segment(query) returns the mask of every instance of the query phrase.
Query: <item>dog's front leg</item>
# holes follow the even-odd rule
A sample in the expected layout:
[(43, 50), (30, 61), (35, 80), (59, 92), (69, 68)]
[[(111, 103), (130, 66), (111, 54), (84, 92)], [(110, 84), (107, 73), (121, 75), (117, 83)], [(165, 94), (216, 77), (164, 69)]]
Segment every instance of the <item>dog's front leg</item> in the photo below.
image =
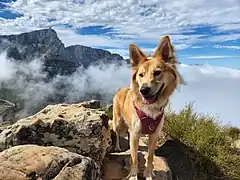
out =
[(153, 159), (154, 153), (156, 146), (158, 138), (159, 137), (157, 133), (155, 133), (150, 135), (149, 134), (148, 148), (148, 154), (147, 165), (145, 170), (144, 175), (146, 179), (147, 180), (152, 180), (155, 175), (154, 176), (153, 167), (154, 169), (153, 164)]
[(129, 175), (128, 174), (127, 179), (132, 180), (137, 180), (138, 178), (137, 179), (138, 169), (138, 148), (140, 135), (136, 134), (138, 133), (130, 132), (130, 147), (131, 163), (131, 167)]

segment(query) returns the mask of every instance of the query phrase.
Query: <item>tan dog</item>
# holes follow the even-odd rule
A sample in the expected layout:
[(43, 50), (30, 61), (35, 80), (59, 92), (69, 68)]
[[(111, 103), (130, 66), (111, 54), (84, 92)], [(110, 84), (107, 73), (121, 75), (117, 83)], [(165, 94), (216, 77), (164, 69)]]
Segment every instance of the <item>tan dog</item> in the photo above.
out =
[(153, 54), (151, 58), (147, 57), (138, 47), (133, 44), (129, 45), (130, 57), (132, 72), (131, 86), (119, 90), (114, 97), (113, 102), (113, 129), (117, 136), (116, 143), (116, 150), (120, 150), (119, 141), (119, 136), (123, 126), (127, 127), (129, 134), (131, 158), (131, 169), (127, 178), (133, 180), (137, 180), (138, 164), (137, 154), (138, 150), (139, 138), (143, 135), (149, 135), (148, 148), (148, 156), (147, 165), (144, 174), (147, 180), (151, 180), (154, 176), (153, 169), (153, 157), (157, 141), (163, 126), (164, 120), (164, 108), (167, 104), (170, 96), (177, 87), (178, 84), (183, 83), (182, 79), (177, 70), (176, 65), (176, 60), (174, 54), (174, 50), (169, 38), (169, 36), (164, 36), (161, 40), (156, 50)]

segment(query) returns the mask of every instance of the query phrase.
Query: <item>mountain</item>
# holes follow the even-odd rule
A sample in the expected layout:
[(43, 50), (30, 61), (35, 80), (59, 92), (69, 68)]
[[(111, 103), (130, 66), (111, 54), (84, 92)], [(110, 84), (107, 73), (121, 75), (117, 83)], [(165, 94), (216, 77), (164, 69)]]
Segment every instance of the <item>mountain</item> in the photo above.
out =
[[(49, 28), (16, 35), (4, 35), (0, 36), (0, 53), (5, 52), (10, 61), (15, 62), (17, 72), (9, 79), (0, 82), (0, 98), (11, 102), (15, 104), (14, 113), (17, 108), (19, 118), (32, 114), (49, 104), (71, 102), (71, 103), (94, 98), (99, 99), (103, 99), (97, 89), (92, 89), (82, 92), (80, 88), (73, 89), (78, 84), (70, 83), (67, 78), (74, 73), (80, 67), (82, 67), (81, 72), (91, 65), (100, 64), (109, 64), (111, 63), (118, 64), (129, 62), (118, 54), (113, 54), (108, 51), (89, 47), (81, 45), (76, 45), (65, 47), (63, 43), (59, 38), (57, 34), (53, 29)], [(41, 61), (41, 72), (35, 72), (35, 66), (27, 66), (34, 60)], [(0, 112), (0, 121), (8, 121), (5, 110), (4, 112)], [(86, 82), (83, 80), (79, 82), (84, 86), (82, 87), (88, 87), (92, 82), (88, 78)], [(72, 92), (76, 94), (76, 97), (70, 98)], [(22, 67), (21, 63), (28, 65)], [(61, 75), (61, 79), (56, 75)], [(79, 94), (75, 92), (76, 90)]]
[(109, 63), (113, 62), (116, 63), (120, 63), (124, 60), (123, 57), (118, 54), (113, 54), (108, 51), (89, 47), (80, 45), (76, 45), (65, 47), (61, 40), (58, 38), (57, 34), (53, 29), (49, 28), (50, 29), (43, 29), (17, 35), (8, 35), (0, 36), (0, 52), (7, 51), (7, 56), (19, 61), (24, 61), (28, 62), (37, 57), (42, 61), (44, 65), (44, 69), (52, 75), (59, 74), (70, 74), (76, 70), (80, 66), (87, 68), (89, 65), (99, 63)]

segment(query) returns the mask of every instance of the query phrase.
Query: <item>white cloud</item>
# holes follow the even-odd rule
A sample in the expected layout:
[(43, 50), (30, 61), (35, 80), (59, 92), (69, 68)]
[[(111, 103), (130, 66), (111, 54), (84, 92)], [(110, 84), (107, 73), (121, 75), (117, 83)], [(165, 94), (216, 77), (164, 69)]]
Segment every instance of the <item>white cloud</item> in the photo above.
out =
[[(18, 90), (18, 96), (26, 100), (25, 106), (25, 110), (22, 115), (35, 106), (43, 103), (47, 97), (52, 97), (54, 93), (64, 92), (65, 96), (65, 101), (70, 103), (78, 101), (81, 98), (90, 93), (97, 92), (102, 95), (105, 100), (112, 102), (113, 94), (120, 88), (129, 85), (131, 78), (131, 71), (128, 65), (117, 66), (113, 64), (107, 65), (102, 64), (97, 66), (91, 66), (85, 70), (80, 69), (75, 73), (68, 77), (59, 76), (48, 82), (42, 81), (46, 74), (41, 72), (41, 65), (37, 59), (29, 64), (16, 64), (9, 61), (4, 54), (0, 54), (0, 61), (1, 72), (0, 77), (0, 84), (3, 82), (7, 82), (7, 86)], [(195, 110), (200, 113), (207, 113), (215, 116), (219, 116), (219, 120), (226, 124), (230, 122), (235, 125), (240, 125), (239, 118), (240, 96), (239, 92), (240, 86), (240, 71), (235, 69), (215, 67), (209, 65), (201, 66), (193, 66), (181, 64), (179, 67), (180, 72), (188, 85), (182, 86), (175, 92), (170, 101), (174, 110), (178, 110), (189, 102), (195, 102)], [(58, 86), (59, 82), (63, 82), (67, 85), (67, 89), (59, 88)], [(34, 79), (29, 82), (25, 80), (30, 77)], [(18, 76), (15, 74), (18, 72)]]
[(6, 56), (5, 53), (1, 53), (3, 54), (0, 54), (0, 61), (1, 59), (0, 64), (1, 62), (0, 71), (0, 82), (4, 80), (8, 81), (10, 78), (11, 80), (11, 78), (15, 72), (14, 68), (14, 64), (8, 61), (7, 60), (5, 57)]
[(207, 65), (203, 66), (196, 66), (180, 65), (179, 69), (186, 81), (187, 85), (180, 88), (173, 96), (171, 102), (174, 108), (178, 109), (184, 106), (184, 103), (189, 102), (194, 102), (195, 110), (200, 113), (207, 113), (212, 115), (216, 117), (225, 124), (231, 121), (231, 124), (240, 126), (238, 108), (240, 105), (240, 96), (239, 92), (240, 84), (238, 83), (240, 80), (240, 70), (219, 67), (215, 67)]
[(227, 46), (217, 45), (213, 47), (217, 48), (230, 49), (240, 50), (240, 46)]
[(240, 23), (229, 23), (222, 25), (216, 28), (221, 32), (221, 31), (225, 31), (232, 30), (230, 31), (235, 30), (239, 30), (240, 28)]
[[(54, 98), (55, 99), (54, 95), (59, 94), (58, 99), (60, 95), (64, 95), (64, 102), (68, 102), (72, 103), (80, 100), (84, 100), (87, 95), (95, 93), (99, 93), (105, 101), (111, 101), (112, 93), (118, 90), (118, 88), (123, 86), (130, 82), (130, 70), (127, 64), (123, 65), (119, 68), (119, 66), (114, 64), (110, 64), (106, 65), (102, 64), (95, 66), (91, 66), (86, 69), (79, 68), (75, 73), (70, 76), (61, 76), (59, 75), (49, 81), (46, 81), (48, 75), (42, 71), (42, 65), (40, 60), (36, 58), (29, 63), (17, 62), (7, 58), (5, 53), (0, 53), (0, 88), (4, 87), (5, 88), (13, 90), (14, 99), (24, 100), (23, 107), (24, 105), (24, 110), (19, 113), (20, 117), (23, 117), (37, 108), (46, 105), (46, 100), (50, 98)], [(116, 77), (117, 81), (112, 79), (114, 73), (115, 78)], [(62, 88), (64, 84), (68, 88)], [(9, 100), (8, 97), (3, 97)]]
[(210, 56), (204, 55), (206, 56), (190, 56), (187, 58), (192, 59), (220, 59), (227, 58), (236, 57), (240, 57), (240, 56), (225, 56), (227, 55), (223, 56), (217, 56), (211, 55), (213, 56), (209, 55)]
[[(153, 44), (158, 43), (160, 37), (164, 34), (171, 34), (174, 43), (178, 49), (182, 49), (190, 47), (197, 42), (210, 41), (216, 42), (230, 40), (235, 40), (239, 38), (239, 34), (217, 35), (214, 37), (207, 38), (206, 35), (182, 35), (183, 32), (191, 31), (191, 27), (205, 25), (216, 26), (218, 30), (222, 32), (232, 30), (236, 30), (239, 25), (239, 19), (237, 15), (240, 10), (240, 0), (231, 0), (229, 1), (221, 0), (217, 2), (205, 0), (191, 1), (193, 0), (151, 1), (133, 0), (129, 1), (115, 0), (101, 0), (97, 1), (93, 0), (79, 1), (76, 4), (76, 0), (65, 0), (63, 4), (61, 1), (35, 0), (18, 0), (9, 4), (12, 9), (23, 14), (25, 16), (12, 20), (0, 19), (0, 34), (9, 34), (29, 31), (35, 29), (61, 24), (72, 24), (73, 28), (77, 28), (95, 25), (104, 25), (115, 29), (120, 33), (114, 39), (98, 36), (82, 36), (71, 33), (61, 39), (69, 44), (76, 44), (77, 40), (82, 41), (82, 44), (87, 45), (99, 46), (103, 45), (112, 46), (112, 48), (126, 47), (126, 44), (132, 43)], [(57, 19), (54, 21), (48, 22), (48, 19)], [(144, 17), (142, 13), (146, 14)]]
[(197, 49), (203, 48), (203, 46), (193, 46), (190, 48)]
[(111, 39), (110, 37), (93, 35), (91, 36), (85, 35), (81, 35), (77, 34), (70, 29), (69, 28), (65, 28), (53, 27), (53, 28), (57, 33), (60, 39), (61, 39), (65, 46), (75, 45), (78, 44), (92, 47), (101, 46), (105, 46), (117, 48), (123, 48), (128, 46), (129, 42), (130, 41), (123, 41), (119, 39)]
[(240, 33), (234, 33), (236, 34), (231, 34), (219, 35), (211, 36), (205, 39), (208, 41), (215, 42), (217, 43), (218, 42), (231, 41), (240, 40)]

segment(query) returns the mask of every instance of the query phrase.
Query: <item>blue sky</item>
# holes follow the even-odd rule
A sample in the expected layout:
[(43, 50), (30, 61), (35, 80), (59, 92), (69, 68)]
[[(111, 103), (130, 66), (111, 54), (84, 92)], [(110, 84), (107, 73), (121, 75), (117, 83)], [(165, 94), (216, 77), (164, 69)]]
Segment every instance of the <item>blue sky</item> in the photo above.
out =
[[(0, 3), (0, 19), (1, 27), (0, 34), (15, 34), (43, 28), (47, 28), (50, 26), (59, 32), (59, 36), (65, 45), (78, 44), (105, 49), (114, 52), (119, 53), (126, 58), (128, 57), (128, 44), (135, 43), (148, 54), (153, 51), (162, 35), (169, 34), (176, 49), (178, 60), (183, 63), (192, 64), (208, 64), (236, 68), (240, 68), (240, 4), (238, 0), (233, 0), (227, 3), (222, 0), (217, 3), (210, 3), (206, 0), (200, 0), (195, 3), (190, 0), (183, 0), (181, 4), (176, 0), (171, 2), (161, 1), (149, 1), (133, 0), (124, 2), (107, 0), (103, 1), (67, 0), (62, 3), (52, 2), (30, 1), (19, 0), (15, 1), (7, 0), (2, 0)], [(190, 8), (195, 9), (193, 12)]]

